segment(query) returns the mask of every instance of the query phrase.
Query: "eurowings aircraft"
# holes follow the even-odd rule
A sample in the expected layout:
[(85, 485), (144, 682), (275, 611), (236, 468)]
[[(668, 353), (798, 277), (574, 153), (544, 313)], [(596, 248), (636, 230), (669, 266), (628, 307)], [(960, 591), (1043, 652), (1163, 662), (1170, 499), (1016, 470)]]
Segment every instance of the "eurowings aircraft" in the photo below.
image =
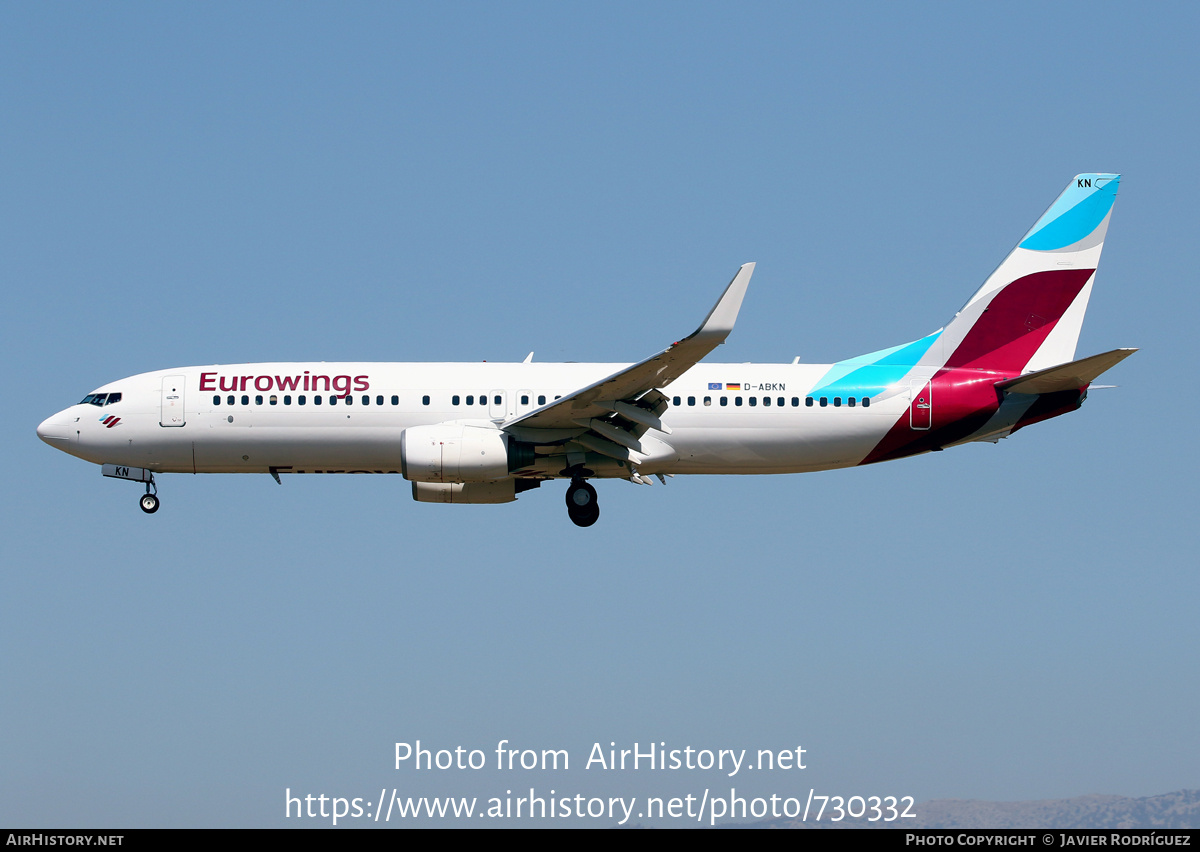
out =
[(551, 479), (569, 480), (565, 501), (572, 522), (587, 527), (600, 515), (592, 479), (623, 479), (640, 485), (677, 474), (780, 474), (843, 468), (905, 457), (976, 441), (997, 441), (1028, 425), (1078, 409), (1094, 379), (1137, 350), (1121, 348), (1075, 361), (1075, 351), (1120, 179), (1116, 174), (1079, 174), (945, 328), (912, 342), (831, 364), (725, 364), (701, 362), (732, 331), (755, 264), (743, 265), (695, 332), (636, 364), (534, 363), (531, 355), (520, 363), (268, 363), (187, 367), (145, 373), (104, 385), (37, 426), (38, 437), (57, 449), (102, 466), (103, 475), (146, 483), (139, 505), (148, 514), (158, 510), (156, 473), (262, 473), (279, 480), (283, 473), (399, 473), (411, 482), (414, 500), (439, 503), (505, 503)]

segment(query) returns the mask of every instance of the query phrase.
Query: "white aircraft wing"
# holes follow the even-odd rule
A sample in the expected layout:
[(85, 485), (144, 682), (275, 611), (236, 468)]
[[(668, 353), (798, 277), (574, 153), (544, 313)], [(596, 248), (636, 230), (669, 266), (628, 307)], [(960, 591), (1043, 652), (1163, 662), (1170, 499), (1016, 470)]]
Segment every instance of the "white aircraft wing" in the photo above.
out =
[[(506, 422), (502, 429), (588, 429), (625, 446), (630, 446), (621, 436), (612, 434), (612, 430), (625, 431), (634, 439), (648, 428), (662, 428), (657, 416), (665, 409), (665, 398), (658, 394), (652, 399), (645, 399), (649, 392), (667, 386), (724, 341), (734, 326), (755, 264), (747, 263), (742, 266), (699, 328), (690, 335), (657, 354), (535, 410)], [(602, 421), (595, 427), (593, 421)]]

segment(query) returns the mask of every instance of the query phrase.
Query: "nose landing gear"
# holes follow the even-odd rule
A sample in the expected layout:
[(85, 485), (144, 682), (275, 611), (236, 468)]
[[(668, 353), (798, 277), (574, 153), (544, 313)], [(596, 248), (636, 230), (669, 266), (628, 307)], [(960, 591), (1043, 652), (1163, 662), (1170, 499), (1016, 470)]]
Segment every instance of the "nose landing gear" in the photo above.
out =
[(566, 493), (566, 502), (569, 516), (572, 522), (578, 526), (585, 527), (591, 526), (598, 520), (600, 512), (595, 489), (585, 480), (577, 478), (573, 480)]
[(112, 464), (102, 464), (101, 473), (106, 477), (122, 479), (127, 481), (144, 482), (146, 488), (145, 493), (139, 500), (139, 504), (142, 511), (148, 514), (153, 514), (158, 510), (160, 502), (157, 496), (157, 489), (153, 472), (148, 469)]
[[(140, 499), (139, 504), (142, 511), (148, 514), (153, 514), (159, 509), (160, 503), (157, 493), (157, 489), (152, 472), (146, 482), (146, 492)], [(150, 492), (153, 487), (153, 493)]]

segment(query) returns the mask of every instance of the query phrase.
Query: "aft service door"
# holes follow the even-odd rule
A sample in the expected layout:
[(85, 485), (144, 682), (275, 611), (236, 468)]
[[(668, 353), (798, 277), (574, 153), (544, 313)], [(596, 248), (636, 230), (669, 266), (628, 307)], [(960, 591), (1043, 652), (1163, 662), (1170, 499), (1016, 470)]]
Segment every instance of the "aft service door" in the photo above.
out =
[(181, 427), (185, 425), (185, 411), (184, 404), (185, 376), (166, 376), (162, 381), (162, 391), (160, 425), (166, 427)]
[(911, 402), (910, 407), (910, 427), (914, 430), (927, 430), (931, 428), (932, 420), (932, 410), (931, 383), (915, 380), (910, 385)]

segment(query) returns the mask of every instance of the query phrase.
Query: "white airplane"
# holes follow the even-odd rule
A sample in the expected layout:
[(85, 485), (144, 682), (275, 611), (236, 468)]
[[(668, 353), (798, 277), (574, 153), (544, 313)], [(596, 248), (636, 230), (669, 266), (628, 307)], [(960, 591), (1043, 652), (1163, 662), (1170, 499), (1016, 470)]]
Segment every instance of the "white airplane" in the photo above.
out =
[(1078, 175), (947, 326), (916, 341), (829, 365), (700, 363), (733, 329), (754, 265), (743, 265), (703, 323), (691, 335), (637, 364), (533, 363), (532, 354), (521, 363), (268, 363), (188, 367), (145, 373), (104, 385), (37, 426), (38, 437), (55, 448), (102, 466), (103, 475), (146, 483), (140, 506), (148, 514), (159, 509), (155, 473), (266, 473), (279, 482), (282, 473), (400, 473), (411, 482), (414, 500), (446, 503), (505, 503), (551, 479), (567, 479), (567, 512), (575, 525), (590, 526), (600, 517), (592, 479), (615, 478), (643, 484), (677, 474), (779, 474), (842, 468), (904, 457), (975, 441), (997, 441), (1027, 425), (1078, 409), (1096, 377), (1137, 350), (1123, 349), (1073, 360), (1119, 181), (1115, 174)]

